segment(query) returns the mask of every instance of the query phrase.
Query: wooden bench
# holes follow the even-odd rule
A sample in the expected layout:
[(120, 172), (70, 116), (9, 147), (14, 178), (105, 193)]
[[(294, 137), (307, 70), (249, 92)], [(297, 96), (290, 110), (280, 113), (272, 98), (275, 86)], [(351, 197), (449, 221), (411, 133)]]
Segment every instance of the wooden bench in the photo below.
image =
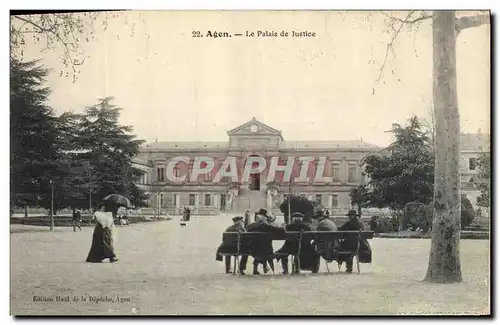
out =
[[(298, 250), (297, 255), (293, 257), (298, 260), (299, 270), (300, 268), (300, 261), (299, 257), (301, 248), (301, 244), (303, 240), (310, 242), (314, 240), (315, 243), (324, 242), (343, 241), (349, 238), (356, 238), (353, 242), (353, 247), (345, 247), (341, 250), (335, 251), (337, 256), (351, 256), (356, 257), (357, 265), (357, 273), (360, 274), (359, 261), (359, 249), (361, 240), (373, 239), (373, 231), (307, 231), (303, 232), (287, 232), (279, 234), (260, 232), (223, 232), (223, 243), (236, 243), (236, 251), (225, 252), (220, 254), (223, 256), (230, 256), (236, 259), (234, 266), (234, 272), (236, 272), (236, 264), (239, 264), (239, 256), (246, 255), (251, 255), (251, 252), (243, 254), (239, 251), (242, 243), (249, 244), (253, 241), (273, 240), (294, 240), (298, 242)], [(329, 273), (328, 263), (327, 268)]]

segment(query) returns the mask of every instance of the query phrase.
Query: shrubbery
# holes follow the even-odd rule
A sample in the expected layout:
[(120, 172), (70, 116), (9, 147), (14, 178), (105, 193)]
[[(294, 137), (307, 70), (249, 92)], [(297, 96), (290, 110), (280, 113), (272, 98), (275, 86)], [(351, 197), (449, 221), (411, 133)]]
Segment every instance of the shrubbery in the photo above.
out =
[(474, 219), (476, 215), (476, 213), (469, 199), (465, 197), (461, 199), (461, 225), (462, 229), (463, 229), (471, 224)]
[[(432, 228), (433, 212), (433, 206), (419, 203), (410, 203), (405, 206), (404, 210), (401, 214), (395, 213), (392, 217), (382, 216), (373, 216), (369, 222), (370, 228), (373, 231), (378, 233), (397, 232), (400, 227), (404, 230), (429, 232)], [(470, 226), (476, 215), (470, 200), (466, 198), (462, 198), (461, 203), (461, 223), (462, 229), (468, 226)]]
[(398, 217), (395, 215), (390, 217), (386, 216), (373, 216), (369, 222), (370, 230), (375, 232), (378, 233), (385, 233), (394, 232), (398, 231), (399, 224)]

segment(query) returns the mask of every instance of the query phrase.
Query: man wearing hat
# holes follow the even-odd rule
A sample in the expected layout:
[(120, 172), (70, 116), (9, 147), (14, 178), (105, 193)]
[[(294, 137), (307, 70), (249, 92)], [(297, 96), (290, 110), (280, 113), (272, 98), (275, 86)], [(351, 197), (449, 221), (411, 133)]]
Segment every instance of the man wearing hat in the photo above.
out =
[[(335, 254), (336, 241), (332, 239), (333, 240), (322, 240), (315, 243), (317, 248), (318, 252), (324, 260), (328, 263), (332, 262), (335, 258)], [(316, 211), (316, 216), (314, 217), (317, 221), (315, 231), (337, 231), (337, 227), (333, 221), (324, 215), (323, 209), (319, 209), (321, 210)], [(319, 270), (319, 259), (317, 267)]]
[[(359, 216), (355, 210), (351, 210), (345, 215), (349, 218), (346, 223), (339, 227), (339, 231), (358, 231), (364, 229), (364, 224), (359, 220), (360, 214)], [(359, 263), (371, 263), (371, 249), (369, 243), (365, 240), (361, 240), (359, 248)], [(337, 261), (340, 267), (344, 261), (346, 264), (346, 273), (352, 273), (353, 263), (353, 256), (345, 256), (337, 258)], [(356, 239), (348, 237), (344, 241), (340, 248), (345, 247), (354, 247), (356, 243), (354, 242)]]
[[(222, 261), (222, 257), (220, 254), (226, 251), (233, 252), (237, 250), (237, 242), (224, 242), (219, 246), (216, 255), (216, 260)], [(246, 232), (245, 228), (243, 224), (243, 217), (237, 216), (232, 218), (233, 224), (226, 229), (225, 232)], [(242, 255), (241, 258), (239, 268), (240, 274), (244, 275), (248, 258), (248, 255)], [(231, 256), (225, 256), (225, 266), (226, 274), (231, 273)], [(240, 253), (245, 254), (249, 251), (244, 243), (240, 243)]]
[[(294, 269), (296, 273), (300, 273), (301, 270), (309, 270), (316, 274), (318, 270), (316, 267), (319, 263), (320, 256), (316, 252), (314, 246), (308, 241), (303, 239), (301, 243), (299, 259), (300, 259), (300, 270), (299, 269), (299, 260), (294, 259)], [(288, 255), (292, 255), (297, 256), (299, 248), (299, 239), (295, 240), (287, 240), (282, 247), (276, 253), (278, 261), (281, 260), (283, 270), (283, 274), (288, 274)], [(311, 227), (303, 222), (304, 216), (303, 214), (297, 212), (292, 214), (292, 218), (291, 223), (286, 226), (286, 231), (292, 231), (297, 232), (306, 231), (310, 231)]]
[[(254, 258), (253, 269), (253, 274), (256, 275), (260, 274), (258, 271), (258, 265), (263, 263), (264, 267), (264, 271), (266, 272), (268, 262), (274, 273), (273, 252), (272, 240), (265, 239), (258, 242), (252, 241), (250, 249)], [(285, 229), (268, 223), (268, 217), (267, 210), (261, 208), (256, 214), (255, 219), (256, 221), (248, 225), (247, 230), (249, 232), (262, 232), (283, 234), (285, 233)]]

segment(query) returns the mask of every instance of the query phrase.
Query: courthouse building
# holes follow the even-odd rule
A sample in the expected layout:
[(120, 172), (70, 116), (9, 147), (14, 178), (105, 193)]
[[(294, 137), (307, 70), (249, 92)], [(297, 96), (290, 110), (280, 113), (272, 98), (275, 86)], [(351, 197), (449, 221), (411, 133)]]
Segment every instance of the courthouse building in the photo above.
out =
[[(349, 192), (352, 188), (364, 181), (361, 169), (361, 161), (366, 155), (379, 151), (379, 147), (359, 140), (349, 141), (286, 141), (282, 132), (253, 118), (252, 120), (227, 132), (228, 140), (224, 142), (187, 142), (177, 141), (167, 142), (159, 141), (145, 145), (136, 160), (136, 168), (145, 171), (137, 184), (150, 193), (150, 206), (156, 208), (160, 206), (163, 211), (170, 213), (180, 213), (184, 207), (189, 207), (194, 214), (216, 214), (221, 211), (242, 212), (249, 209), (253, 211), (263, 207), (270, 210), (279, 211), (279, 203), (290, 193), (302, 195), (321, 203), (335, 214), (345, 214), (351, 207)], [(292, 183), (283, 179), (284, 171), (276, 171), (274, 180), (268, 181), (269, 168), (264, 169), (261, 173), (250, 174), (247, 180), (242, 179), (243, 168), (248, 157), (262, 157), (269, 162), (272, 157), (279, 157), (278, 166), (283, 166), (287, 164), (289, 157), (295, 157), (294, 167), (291, 175)], [(222, 177), (219, 181), (213, 182), (215, 177), (225, 159), (230, 156), (236, 158), (238, 171), (238, 182), (234, 182), (230, 177)], [(194, 179), (190, 177), (193, 166), (194, 158), (199, 156), (213, 157), (215, 164), (213, 170)], [(176, 177), (187, 176), (183, 182), (172, 182), (167, 176), (167, 168), (169, 160), (180, 156), (186, 156), (191, 158), (189, 163), (182, 162), (175, 165), (173, 172)], [(310, 180), (302, 179), (294, 181), (300, 174), (300, 157), (312, 157), (307, 175)], [(325, 167), (321, 176), (332, 179), (326, 180), (315, 180), (317, 165)]]
[[(235, 212), (254, 211), (263, 207), (278, 214), (280, 202), (290, 193), (305, 196), (311, 200), (319, 202), (334, 215), (342, 215), (352, 208), (349, 195), (350, 189), (368, 180), (362, 175), (361, 162), (365, 156), (378, 152), (381, 148), (359, 140), (347, 141), (286, 141), (283, 132), (254, 119), (227, 132), (228, 140), (223, 142), (206, 142), (158, 141), (144, 145), (135, 161), (135, 168), (144, 171), (137, 184), (149, 194), (149, 206), (164, 213), (179, 214), (184, 207), (189, 207), (194, 214), (217, 214), (222, 211)], [(462, 195), (467, 195), (474, 206), (479, 193), (474, 184), (474, 160), (481, 151), (489, 150), (489, 135), (463, 134), (462, 181)], [(213, 157), (214, 168), (210, 171), (193, 178), (192, 172), (195, 157)], [(245, 164), (249, 157), (263, 157), (267, 163), (266, 168), (259, 172), (242, 177)], [(237, 180), (226, 177), (216, 177), (227, 157), (235, 157), (238, 174)], [(278, 166), (284, 166), (292, 160), (294, 164), (291, 174), (291, 182), (284, 178), (284, 171), (275, 171), (270, 168), (270, 162), (273, 157), (278, 157)], [(309, 179), (301, 177), (301, 160), (305, 157), (310, 157), (309, 167), (306, 175)], [(177, 157), (184, 157), (185, 161), (174, 164), (168, 163)], [(172, 182), (172, 177), (185, 177), (182, 182)], [(317, 169), (324, 178), (319, 180), (316, 174)], [(169, 178), (167, 168), (172, 168)], [(275, 175), (274, 180), (269, 174)]]

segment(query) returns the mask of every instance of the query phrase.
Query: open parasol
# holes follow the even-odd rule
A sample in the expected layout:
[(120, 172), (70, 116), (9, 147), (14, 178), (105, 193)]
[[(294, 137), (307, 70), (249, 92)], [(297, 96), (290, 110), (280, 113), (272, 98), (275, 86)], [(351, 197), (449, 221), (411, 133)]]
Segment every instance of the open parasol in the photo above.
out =
[(112, 202), (117, 206), (125, 207), (125, 208), (129, 209), (134, 207), (131, 203), (131, 201), (126, 197), (122, 195), (118, 194), (113, 194), (106, 196), (103, 200), (103, 201), (108, 202)]

